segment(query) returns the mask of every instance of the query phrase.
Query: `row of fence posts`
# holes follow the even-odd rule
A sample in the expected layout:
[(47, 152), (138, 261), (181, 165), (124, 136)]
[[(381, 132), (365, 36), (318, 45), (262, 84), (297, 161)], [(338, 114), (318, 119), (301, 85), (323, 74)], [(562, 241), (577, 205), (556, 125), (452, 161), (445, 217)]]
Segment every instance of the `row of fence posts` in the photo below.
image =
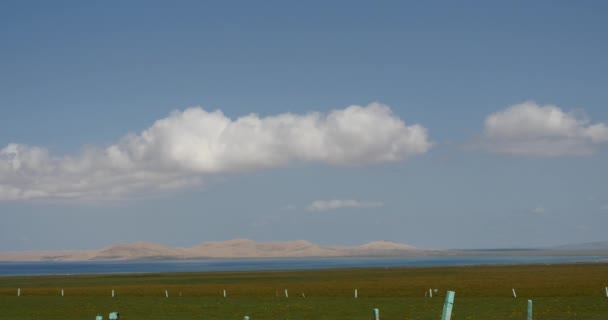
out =
[[(442, 315), (442, 320), (451, 320), (452, 311), (454, 302), (455, 295), (455, 291), (447, 291), (446, 297), (443, 308)], [(532, 320), (532, 300), (528, 300), (527, 313), (527, 320)], [(380, 320), (380, 310), (377, 308), (373, 308), (373, 320)], [(114, 312), (109, 315), (111, 320), (113, 315), (115, 320), (118, 315)], [(101, 320), (104, 318), (98, 315), (95, 320)], [(243, 320), (250, 320), (249, 316), (244, 316)]]
[[(513, 294), (513, 298), (517, 298), (517, 293), (515, 292), (515, 288), (512, 288), (511, 291)], [(433, 296), (433, 289), (429, 289), (428, 294), (428, 295), (431, 299)], [(17, 288), (17, 297), (21, 297), (21, 288)], [(355, 299), (359, 298), (359, 293), (357, 289), (355, 289)], [(165, 297), (169, 299), (169, 291), (165, 289)], [(289, 290), (288, 292), (286, 288), (285, 291), (285, 298), (289, 298)], [(608, 287), (605, 287), (606, 293), (606, 298), (608, 298)], [(226, 289), (224, 289), (224, 299), (228, 296), (226, 292)], [(115, 296), (114, 289), (112, 289), (112, 299)], [(61, 289), (61, 295), (63, 298), (64, 294), (63, 289)], [(302, 293), (302, 297), (306, 298), (306, 294)], [(424, 294), (425, 298), (427, 296), (426, 291)], [(437, 289), (435, 289), (435, 292), (437, 292)], [(181, 293), (180, 291), (180, 295), (181, 297)]]
[[(454, 291), (447, 291), (446, 299), (444, 305), (442, 315), (442, 320), (451, 320), (452, 308), (453, 308), (455, 293)], [(373, 320), (380, 320), (380, 310), (377, 308), (373, 308)], [(531, 300), (529, 300), (528, 305), (528, 320), (532, 320), (531, 315)], [(244, 316), (243, 320), (250, 320), (249, 316)], [(355, 294), (356, 296), (356, 289)]]
[[(442, 320), (450, 320), (454, 301), (455, 291), (447, 291), (446, 298), (444, 305), (442, 316)], [(532, 320), (533, 304), (532, 300), (528, 300), (527, 311), (527, 320)], [(375, 308), (373, 311), (374, 319), (379, 320), (380, 318), (379, 313), (379, 309)], [(357, 299), (358, 297), (358, 289), (354, 289), (354, 298)], [(17, 288), (17, 296), (21, 296), (21, 288)], [(513, 297), (516, 298), (517, 296), (516, 292), (514, 288), (512, 288)], [(226, 298), (228, 294), (224, 288), (223, 293), (223, 297)], [(290, 297), (286, 288), (284, 291), (286, 298)], [(113, 288), (110, 295), (115, 298), (115, 292)], [(165, 290), (165, 297), (168, 298), (169, 296), (168, 290)], [(608, 296), (608, 287), (605, 287), (606, 298)], [(429, 295), (432, 299), (432, 289), (429, 289)], [(64, 289), (61, 289), (61, 296), (64, 297)], [(249, 320), (249, 316), (245, 316), (243, 320)], [(304, 292), (301, 296), (305, 297)]]
[[(442, 315), (442, 320), (451, 320), (452, 311), (454, 302), (455, 295), (455, 291), (447, 291), (446, 297), (443, 308)], [(527, 320), (532, 320), (532, 300), (528, 300), (527, 311)], [(373, 308), (373, 320), (380, 320), (380, 310), (377, 308)], [(249, 316), (244, 316), (243, 320), (250, 320)], [(97, 316), (95, 320), (99, 320), (103, 319), (101, 316)], [(168, 292), (169, 291), (165, 290), (166, 294), (168, 298)], [(114, 313), (110, 313), (110, 318), (111, 318)], [(288, 296), (287, 291), (286, 292), (286, 296)], [(224, 294), (225, 296), (225, 289)]]
[[(428, 295), (431, 299), (433, 296), (433, 289), (429, 289), (428, 291)], [(518, 298), (516, 292), (514, 288), (512, 288), (512, 294), (514, 298)], [(358, 289), (354, 289), (354, 298), (357, 299), (358, 297)], [(289, 298), (288, 289), (284, 289), (284, 294), (286, 298)], [(17, 296), (21, 296), (21, 288), (17, 288)], [(113, 288), (111, 291), (111, 296), (115, 298), (115, 291)], [(165, 297), (169, 299), (169, 294), (168, 290), (165, 290)], [(226, 298), (227, 296), (227, 292), (224, 288), (223, 293), (223, 297)], [(605, 287), (605, 294), (608, 299), (608, 287)], [(62, 297), (64, 296), (64, 288), (63, 290), (62, 288), (60, 292)], [(305, 298), (305, 294), (303, 292), (301, 296)], [(434, 289), (434, 292), (437, 292), (437, 289)], [(426, 298), (427, 294), (425, 291), (425, 296)], [(278, 296), (278, 292), (277, 291), (276, 296)], [(180, 295), (181, 297), (181, 293), (180, 291)]]

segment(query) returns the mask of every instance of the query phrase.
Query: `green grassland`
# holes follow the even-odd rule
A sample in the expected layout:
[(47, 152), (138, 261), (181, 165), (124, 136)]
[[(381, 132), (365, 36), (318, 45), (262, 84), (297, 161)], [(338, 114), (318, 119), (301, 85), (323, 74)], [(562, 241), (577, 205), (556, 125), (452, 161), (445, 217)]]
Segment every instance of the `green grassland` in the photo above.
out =
[[(103, 315), (105, 320), (110, 311), (119, 311), (125, 320), (196, 319), (242, 319), (245, 314), (253, 319), (371, 319), (373, 308), (380, 308), (381, 319), (440, 319), (446, 290), (454, 290), (456, 295), (452, 319), (525, 319), (527, 299), (534, 301), (534, 319), (608, 319), (608, 301), (604, 289), (608, 284), (608, 264), (581, 264), (408, 268), (246, 272), (222, 272), (104, 275), (0, 277), (0, 319), (20, 320), (25, 319), (94, 319), (97, 314)], [(439, 289), (432, 299), (424, 296), (430, 287)], [(511, 288), (515, 288), (518, 298), (512, 298)], [(354, 299), (353, 291), (358, 288), (359, 299)], [(221, 297), (224, 289), (229, 293), (227, 298)], [(117, 293), (115, 298), (110, 297), (112, 288)], [(289, 289), (289, 298), (285, 298), (284, 289)], [(16, 296), (17, 288), (21, 288), (21, 297)], [(59, 296), (62, 288), (66, 296)], [(165, 290), (169, 292), (169, 298), (165, 298)]]

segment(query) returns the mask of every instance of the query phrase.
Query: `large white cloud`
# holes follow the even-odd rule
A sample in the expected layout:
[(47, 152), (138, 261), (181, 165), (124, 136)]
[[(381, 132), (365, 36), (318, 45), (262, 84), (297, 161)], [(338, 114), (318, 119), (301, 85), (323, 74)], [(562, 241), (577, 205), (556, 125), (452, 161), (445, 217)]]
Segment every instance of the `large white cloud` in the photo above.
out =
[(565, 112), (556, 106), (550, 105), (541, 106), (533, 102), (526, 102), (521, 104), (514, 105), (488, 116), (485, 121), (481, 143), (484, 148), (492, 152), (516, 155), (549, 157), (573, 155), (588, 155), (593, 153), (599, 144), (608, 142), (608, 126), (603, 123), (591, 124), (588, 119), (577, 117), (573, 112)]
[(312, 202), (307, 208), (308, 211), (317, 211), (315, 212), (324, 211), (341, 209), (350, 208), (368, 208), (381, 207), (384, 205), (382, 202), (372, 201), (364, 201), (349, 199), (344, 200), (338, 199), (334, 199), (332, 200), (317, 200)]
[(287, 113), (274, 116), (263, 117), (253, 114), (234, 119), (227, 118), (221, 111), (209, 112), (199, 107), (174, 112), (166, 118), (157, 121), (150, 127), (139, 134), (127, 135), (117, 143), (106, 147), (88, 147), (76, 155), (53, 156), (44, 148), (12, 143), (0, 150), (0, 200), (43, 198), (85, 198), (114, 197), (139, 191), (182, 187), (200, 183), (200, 177), (209, 174), (237, 172), (284, 166), (294, 162), (315, 162), (336, 165), (357, 165), (399, 161), (427, 152), (431, 147), (426, 128), (419, 125), (408, 126), (385, 105), (375, 103), (367, 106), (352, 106), (323, 114), (315, 112), (301, 115)]

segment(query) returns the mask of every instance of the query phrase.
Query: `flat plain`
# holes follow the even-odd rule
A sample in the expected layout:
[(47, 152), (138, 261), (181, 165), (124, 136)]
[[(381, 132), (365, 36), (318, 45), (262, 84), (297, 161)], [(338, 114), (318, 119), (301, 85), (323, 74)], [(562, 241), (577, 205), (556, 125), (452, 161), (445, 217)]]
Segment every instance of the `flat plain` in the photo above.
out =
[[(533, 319), (608, 319), (608, 299), (605, 289), (608, 284), (608, 263), (588, 263), (582, 264), (528, 265), (404, 268), (346, 269), (290, 271), (222, 272), (143, 274), (0, 277), (0, 319), (22, 320), (27, 319), (67, 320), (74, 319), (94, 319), (97, 314), (107, 319), (108, 312), (119, 311), (123, 320), (198, 319), (242, 319), (245, 315), (252, 319), (372, 319), (372, 308), (380, 308), (381, 319), (440, 319), (446, 291), (451, 290), (456, 292), (452, 319), (526, 319), (527, 299), (533, 300)], [(433, 289), (433, 298), (429, 298), (429, 289)], [(21, 296), (17, 297), (17, 289), (21, 287)], [(517, 298), (513, 298), (512, 289), (516, 290)], [(223, 298), (223, 290), (227, 291), (227, 297)], [(285, 288), (290, 296), (285, 298)], [(353, 297), (357, 288), (358, 298)], [(116, 297), (110, 297), (113, 289)]]

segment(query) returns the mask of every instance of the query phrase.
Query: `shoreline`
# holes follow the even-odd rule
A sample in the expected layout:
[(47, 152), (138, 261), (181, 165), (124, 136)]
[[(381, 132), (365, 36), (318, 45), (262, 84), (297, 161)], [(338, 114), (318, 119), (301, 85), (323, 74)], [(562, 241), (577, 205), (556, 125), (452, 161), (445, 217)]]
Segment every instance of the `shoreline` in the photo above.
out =
[[(557, 256), (551, 258), (586, 258), (573, 260), (519, 261), (490, 261), (494, 259), (508, 259), (508, 257), (453, 256), (449, 257), (375, 257), (356, 258), (350, 257), (318, 258), (246, 258), (178, 260), (130, 260), (90, 261), (48, 261), (0, 262), (0, 273), (3, 271), (1, 267), (8, 266), (18, 267), (24, 265), (28, 266), (63, 265), (67, 267), (94, 266), (101, 268), (105, 266), (131, 266), (143, 268), (154, 266), (187, 265), (199, 265), (201, 270), (191, 269), (183, 270), (145, 270), (139, 271), (133, 270), (119, 271), (63, 272), (13, 273), (1, 274), (0, 278), (33, 277), (96, 276), (130, 275), (191, 274), (253, 273), (274, 272), (316, 272), (346, 270), (430, 269), (447, 268), (469, 268), (547, 266), (570, 265), (589, 265), (608, 264), (608, 257), (602, 256), (595, 256), (567, 257)], [(363, 259), (367, 262), (385, 262), (385, 266), (380, 263), (373, 264), (347, 265), (322, 265), (322, 262), (334, 262), (338, 260), (356, 260)], [(237, 263), (233, 266), (221, 268), (213, 265), (215, 263), (220, 265), (228, 261)], [(459, 262), (458, 259), (484, 259), (488, 261), (472, 262)], [(252, 266), (245, 263), (253, 261), (260, 262), (267, 265)], [(292, 265), (272, 265), (273, 262), (292, 262)], [(317, 264), (300, 267), (299, 264), (317, 262)], [(512, 258), (524, 259), (530, 257), (513, 256)], [(429, 262), (437, 262), (433, 264)]]

